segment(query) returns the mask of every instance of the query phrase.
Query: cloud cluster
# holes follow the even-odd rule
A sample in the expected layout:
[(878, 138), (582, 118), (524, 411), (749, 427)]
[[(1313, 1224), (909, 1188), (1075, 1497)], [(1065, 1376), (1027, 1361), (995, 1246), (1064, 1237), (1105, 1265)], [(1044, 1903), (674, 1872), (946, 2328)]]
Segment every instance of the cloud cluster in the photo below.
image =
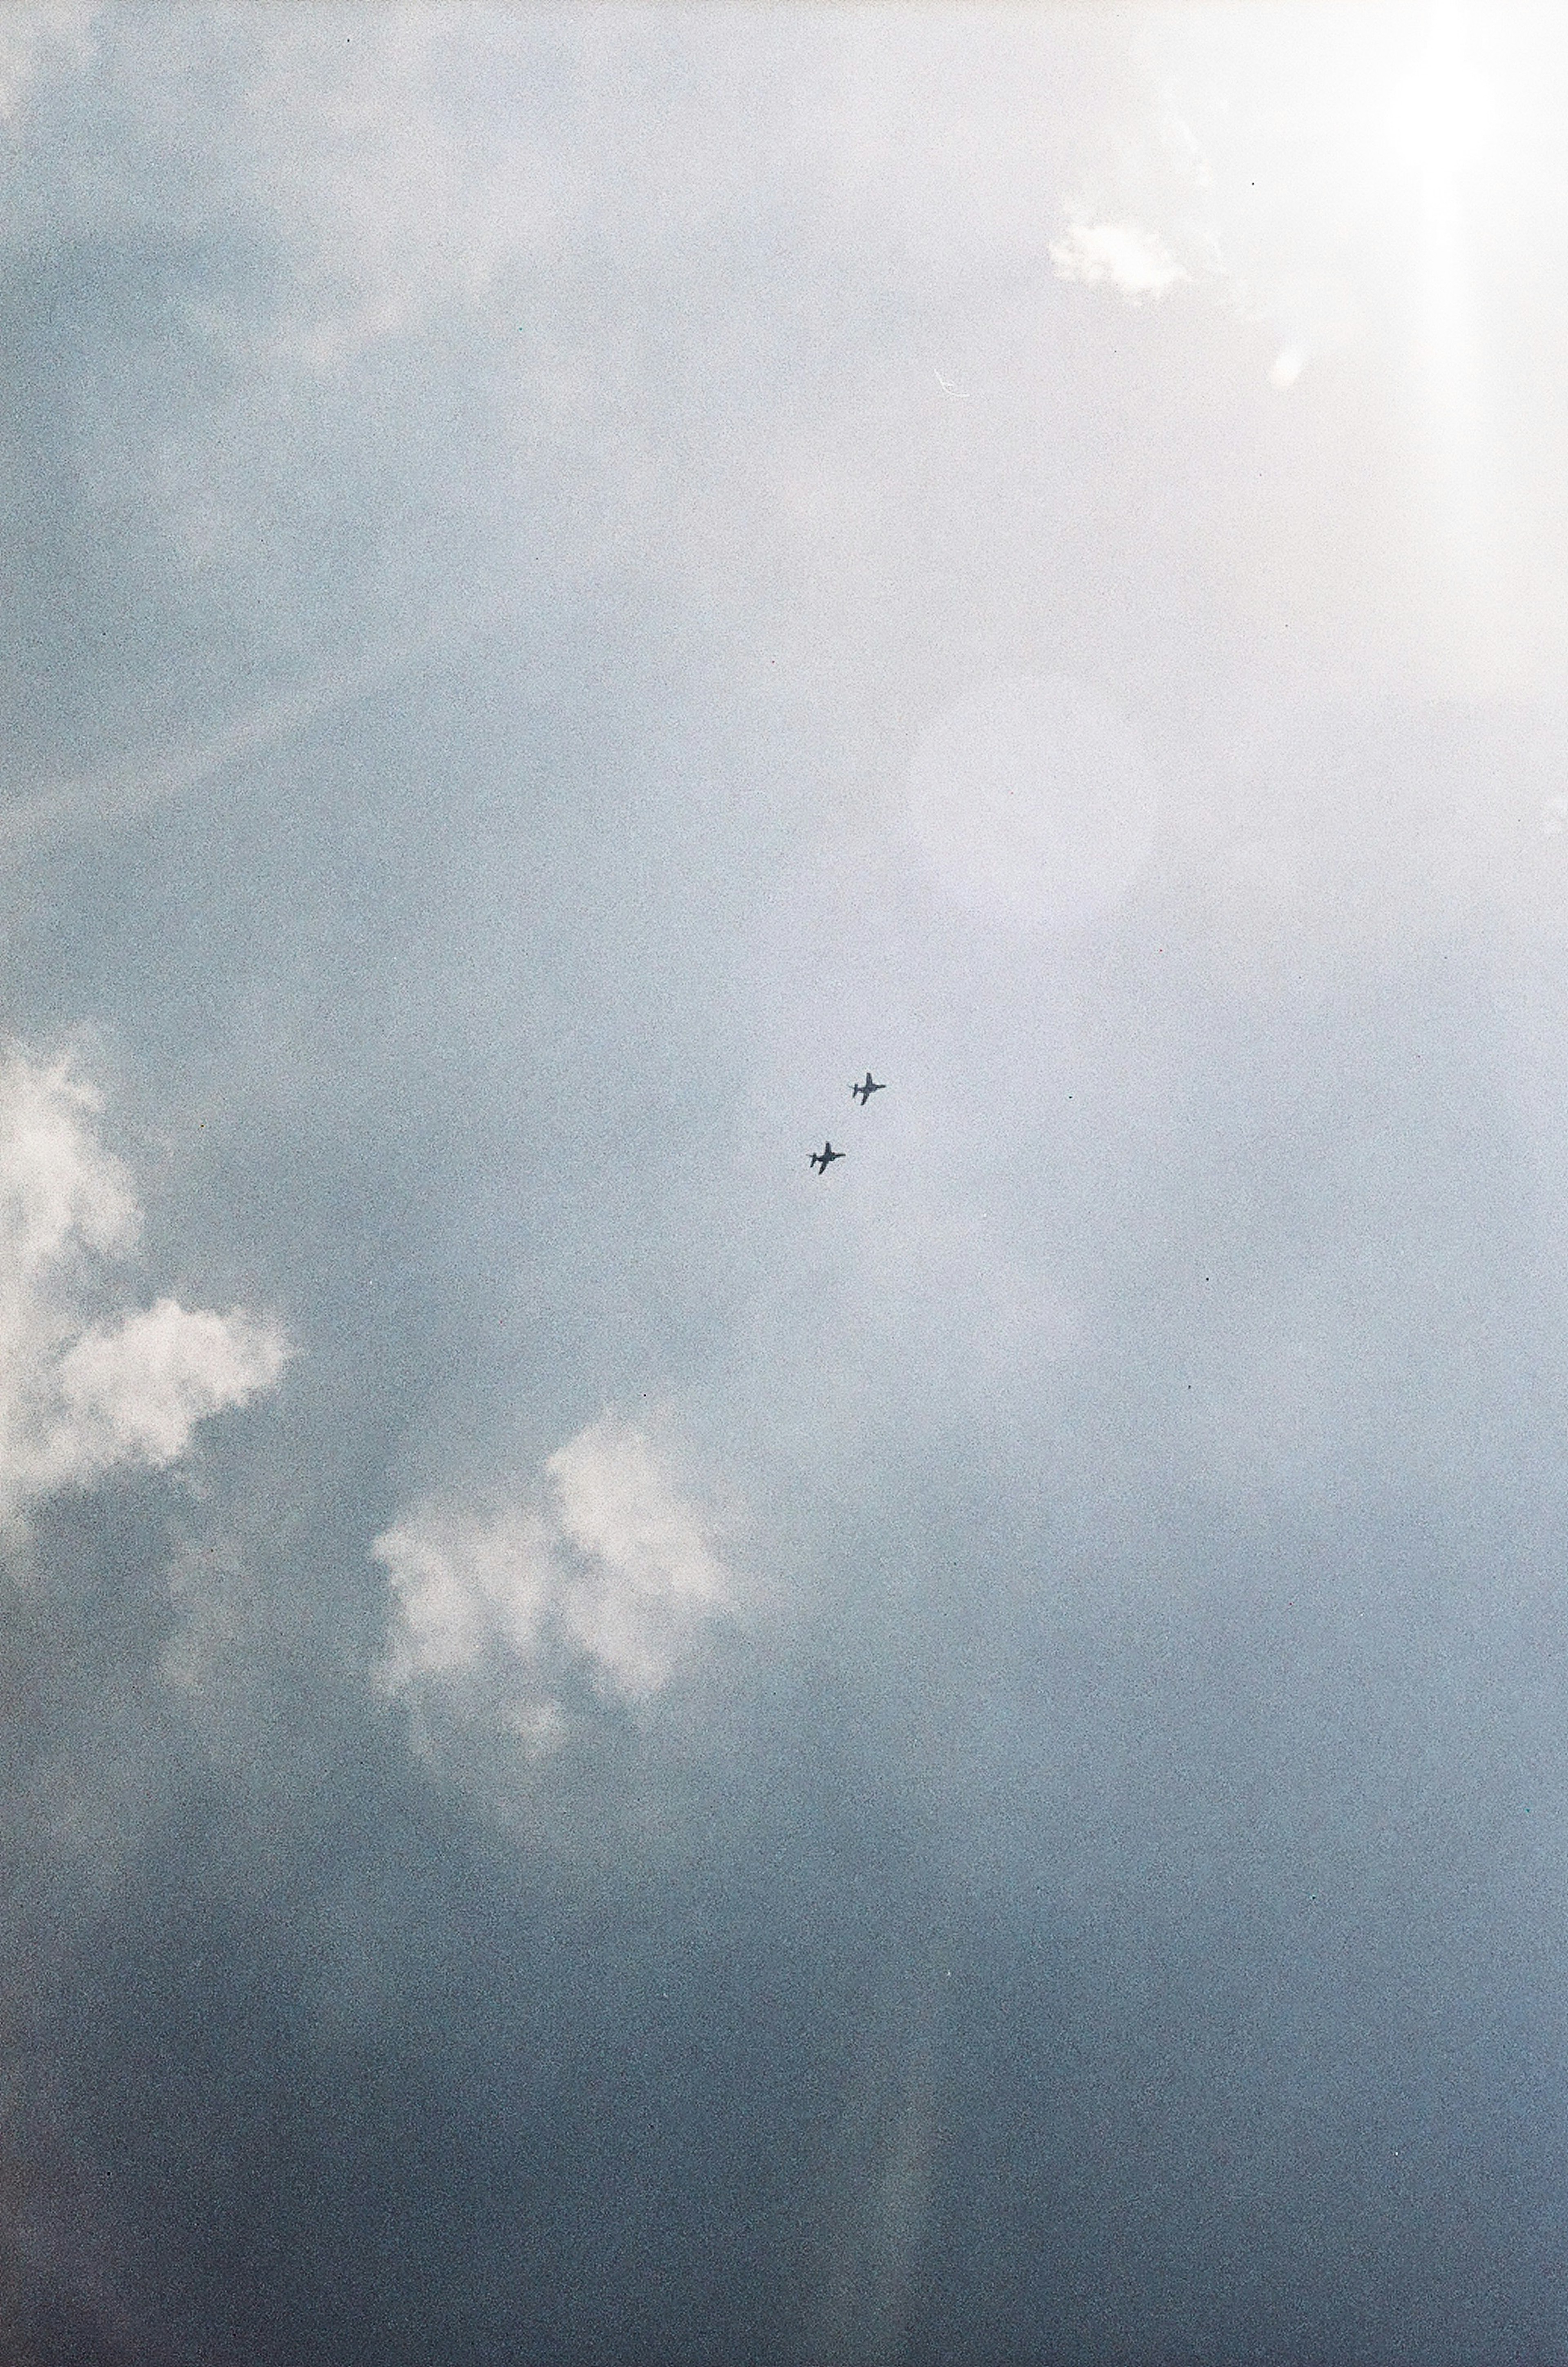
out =
[(566, 1735), (569, 1722), (566, 1696), (586, 1685), (602, 1699), (639, 1708), (662, 1693), (694, 1652), (706, 1625), (737, 1609), (736, 1584), (716, 1550), (711, 1517), (681, 1489), (662, 1456), (645, 1434), (609, 1411), (548, 1457), (539, 1490), (474, 1511), (430, 1501), (419, 1504), (374, 1542), (394, 1598), (387, 1648), (377, 1676), (384, 1691), (466, 1723), (485, 1723), (518, 1739), (529, 1756), (543, 1755)]
[(62, 1490), (86, 1486), (117, 1467), (167, 1467), (186, 1453), (197, 1422), (250, 1399), (276, 1381), (289, 1352), (277, 1326), (243, 1313), (186, 1308), (169, 1296), (146, 1308), (112, 1307), (107, 1270), (135, 1245), (141, 1216), (127, 1172), (96, 1137), (100, 1097), (66, 1059), (46, 1067), (15, 1049), (0, 1062), (0, 1529), (14, 1532), (28, 1507)]

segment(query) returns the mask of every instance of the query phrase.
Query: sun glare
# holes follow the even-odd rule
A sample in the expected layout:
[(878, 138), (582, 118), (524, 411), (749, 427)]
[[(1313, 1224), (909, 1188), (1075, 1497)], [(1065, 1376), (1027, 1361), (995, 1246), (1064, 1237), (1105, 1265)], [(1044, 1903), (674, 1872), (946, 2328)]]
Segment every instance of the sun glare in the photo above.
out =
[(1395, 154), (1405, 166), (1429, 183), (1443, 184), (1475, 161), (1485, 145), (1492, 128), (1493, 110), (1489, 95), (1469, 60), (1463, 11), (1457, 0), (1438, 0), (1421, 58), (1395, 87), (1389, 111), (1388, 130)]
[(1417, 418), (1413, 453), (1422, 485), (1422, 512), (1450, 663), (1473, 686), (1494, 686), (1507, 666), (1498, 545), (1497, 427), (1477, 284), (1472, 213), (1481, 161), (1493, 127), (1493, 99), (1471, 56), (1463, 0), (1435, 0), (1421, 51), (1393, 94), (1388, 127), (1395, 155), (1415, 181), (1417, 204), (1412, 357)]

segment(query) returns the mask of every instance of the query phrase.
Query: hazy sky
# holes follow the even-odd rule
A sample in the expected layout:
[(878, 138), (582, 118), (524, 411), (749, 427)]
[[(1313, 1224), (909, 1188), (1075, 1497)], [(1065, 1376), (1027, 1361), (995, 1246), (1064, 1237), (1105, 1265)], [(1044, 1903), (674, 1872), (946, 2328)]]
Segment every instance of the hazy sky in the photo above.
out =
[(0, 17), (0, 2356), (6, 2367), (899, 2367), (1363, 2361), (1523, 2367), (1568, 2343), (1568, 38), (1553, 7), (662, 8), (14, 6)]

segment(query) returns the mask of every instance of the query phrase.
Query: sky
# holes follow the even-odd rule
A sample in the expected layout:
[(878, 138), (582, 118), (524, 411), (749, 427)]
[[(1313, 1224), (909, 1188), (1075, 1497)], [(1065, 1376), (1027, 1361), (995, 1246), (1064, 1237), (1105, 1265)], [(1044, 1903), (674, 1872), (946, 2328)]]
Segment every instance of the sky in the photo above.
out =
[(6, 2367), (1530, 2367), (1568, 2343), (1568, 33), (1533, 6), (56, 6), (0, 17), (0, 2359)]

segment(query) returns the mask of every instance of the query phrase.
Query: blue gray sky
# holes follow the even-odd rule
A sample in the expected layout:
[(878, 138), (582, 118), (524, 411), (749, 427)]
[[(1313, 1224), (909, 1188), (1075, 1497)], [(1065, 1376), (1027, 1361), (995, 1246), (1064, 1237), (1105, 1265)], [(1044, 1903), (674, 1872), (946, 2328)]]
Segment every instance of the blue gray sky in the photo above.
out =
[(1544, 2361), (1567, 2341), (1568, 1132), (1568, 428), (1567, 40), (1551, 8), (1438, 6), (1092, 8), (15, 6), (0, 17), (0, 2351), (7, 2367), (1055, 2366)]

